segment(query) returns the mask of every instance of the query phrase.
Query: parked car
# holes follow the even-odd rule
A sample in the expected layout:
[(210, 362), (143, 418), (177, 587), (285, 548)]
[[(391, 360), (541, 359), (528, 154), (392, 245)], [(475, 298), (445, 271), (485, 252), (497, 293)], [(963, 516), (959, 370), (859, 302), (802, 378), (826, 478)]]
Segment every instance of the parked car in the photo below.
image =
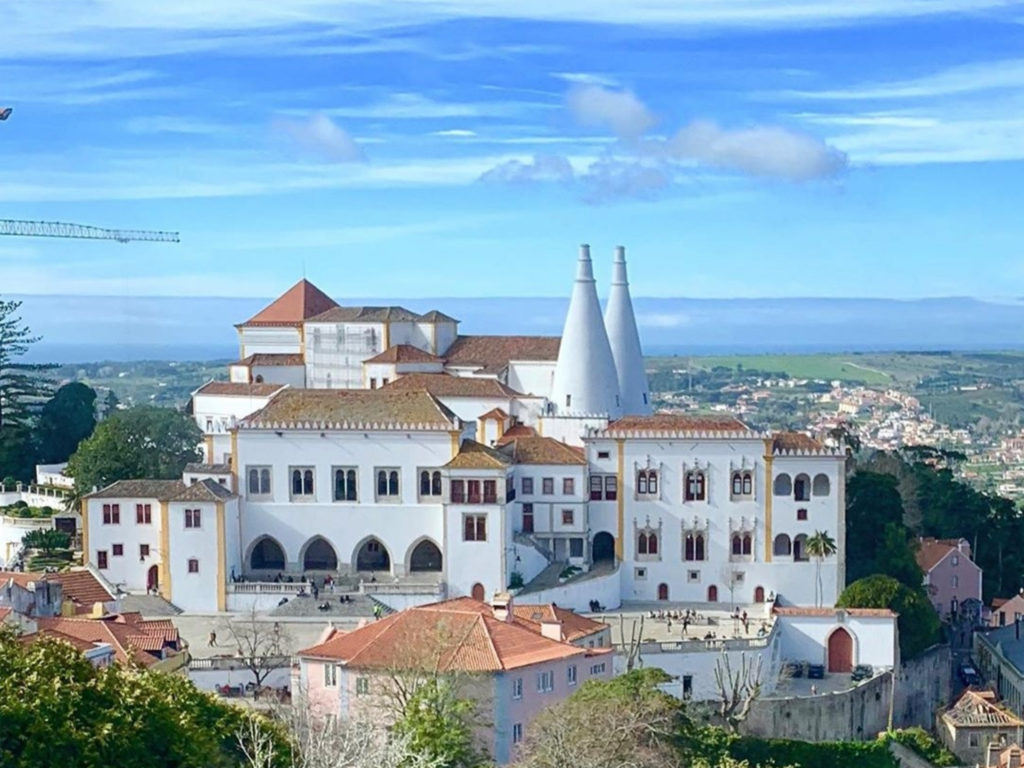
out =
[(796, 662), (786, 662), (783, 668), (783, 675), (790, 678), (799, 678), (803, 676), (804, 668), (804, 664)]
[(859, 681), (869, 679), (873, 676), (873, 669), (871, 665), (865, 664), (858, 664), (853, 668), (851, 677), (853, 681)]
[(825, 675), (825, 669), (824, 665), (818, 664), (809, 664), (807, 668), (807, 677), (810, 679), (823, 679)]
[(964, 684), (970, 686), (981, 685), (981, 677), (977, 671), (970, 662), (964, 662), (959, 669), (959, 675)]

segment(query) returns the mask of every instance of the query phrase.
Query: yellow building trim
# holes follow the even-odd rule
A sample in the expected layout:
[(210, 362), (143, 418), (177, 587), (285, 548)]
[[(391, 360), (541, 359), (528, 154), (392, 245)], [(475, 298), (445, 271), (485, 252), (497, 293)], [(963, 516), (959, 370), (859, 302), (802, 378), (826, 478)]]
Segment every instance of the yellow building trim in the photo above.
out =
[(624, 547), (623, 543), (624, 533), (624, 510), (625, 494), (624, 471), (625, 465), (624, 446), (625, 440), (620, 438), (617, 441), (617, 525), (618, 529), (615, 544), (615, 554), (619, 561), (624, 560)]
[(214, 441), (212, 435), (205, 435), (205, 441), (207, 464), (211, 465), (216, 463), (214, 456)]
[(82, 499), (80, 503), (81, 508), (82, 530), (82, 539), (83, 565), (87, 565), (90, 560), (89, 552), (88, 499)]
[(160, 562), (158, 570), (159, 576), (159, 591), (161, 596), (168, 601), (172, 601), (170, 566), (169, 503), (165, 501), (160, 501), (160, 519), (161, 523), (160, 540)]
[(383, 325), (383, 349), (386, 350), (390, 348), (390, 322), (385, 322)]
[(765, 467), (765, 562), (772, 562), (773, 546), (772, 523), (773, 491), (773, 466), (772, 443), (771, 439), (765, 439), (765, 453), (764, 457)]
[(461, 432), (454, 430), (450, 432), (451, 439), (452, 457), (453, 458), (458, 454), (460, 445), (460, 438)]
[(497, 419), (497, 435), (499, 440), (504, 434), (505, 432), (505, 419)]
[(485, 444), (486, 442), (486, 420), (481, 419), (477, 421), (477, 434), (476, 439), (478, 443)]
[(217, 599), (218, 611), (222, 612), (226, 611), (226, 534), (225, 507), (224, 502), (216, 502), (217, 549), (218, 553), (217, 568)]
[(240, 473), (240, 469), (238, 465), (238, 435), (237, 428), (231, 429), (231, 472), (233, 491), (237, 494), (241, 495), (241, 488), (239, 484)]
[(543, 426), (544, 422), (543, 417), (538, 420), (537, 424), (536, 429), (538, 436), (543, 436)]

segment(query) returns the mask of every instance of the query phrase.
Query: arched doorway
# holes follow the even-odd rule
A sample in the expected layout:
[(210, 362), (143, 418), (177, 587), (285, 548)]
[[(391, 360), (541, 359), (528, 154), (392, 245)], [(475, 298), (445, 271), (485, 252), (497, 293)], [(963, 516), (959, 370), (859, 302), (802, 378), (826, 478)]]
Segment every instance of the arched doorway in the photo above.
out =
[(377, 538), (371, 537), (362, 544), (358, 551), (356, 559), (356, 571), (389, 571), (391, 566), (389, 553), (382, 543)]
[(147, 590), (151, 591), (155, 591), (159, 589), (159, 578), (158, 576), (159, 570), (157, 565), (152, 565), (147, 572)]
[(763, 603), (765, 598), (765, 593), (763, 587), (759, 585), (755, 587), (754, 594), (754, 603)]
[(443, 563), (442, 554), (436, 544), (429, 540), (423, 540), (416, 545), (410, 554), (409, 568), (411, 572), (441, 572)]
[(251, 550), (250, 559), (250, 565), (253, 570), (266, 570), (283, 571), (285, 567), (285, 557), (282, 547), (274, 540), (265, 536), (257, 541)]
[(485, 598), (485, 590), (484, 586), (480, 583), (475, 583), (471, 590), (471, 595), (473, 599), (479, 601), (483, 602)]
[(669, 600), (669, 588), (667, 583), (660, 583), (658, 587), (658, 600), (665, 601)]
[(718, 602), (718, 590), (716, 585), (710, 585), (707, 590), (707, 602)]
[(303, 559), (303, 569), (317, 571), (336, 571), (338, 567), (338, 560), (334, 549), (323, 537), (316, 537), (307, 545)]
[(614, 537), (608, 532), (603, 531), (598, 533), (594, 536), (592, 554), (594, 562), (610, 562), (614, 561), (615, 555), (615, 544)]
[(843, 627), (839, 627), (832, 632), (828, 639), (827, 647), (828, 669), (829, 673), (851, 673), (853, 664), (853, 639), (849, 632)]

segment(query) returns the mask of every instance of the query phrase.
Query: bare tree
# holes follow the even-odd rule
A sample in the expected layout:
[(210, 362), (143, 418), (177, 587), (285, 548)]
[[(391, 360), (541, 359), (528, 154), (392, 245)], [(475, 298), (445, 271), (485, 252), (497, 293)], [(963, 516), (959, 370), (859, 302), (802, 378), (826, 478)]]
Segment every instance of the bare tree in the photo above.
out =
[(759, 653), (754, 659), (748, 658), (746, 653), (740, 653), (740, 668), (734, 671), (727, 652), (723, 650), (715, 665), (715, 678), (719, 696), (717, 714), (730, 731), (737, 733), (740, 724), (747, 718), (754, 702), (759, 698), (762, 688), (762, 658)]
[(228, 620), (221, 624), (237, 654), (237, 658), (252, 675), (257, 689), (261, 687), (266, 679), (275, 669), (280, 668), (283, 658), (287, 664), (290, 653), (290, 636), (277, 622), (272, 622), (258, 616), (254, 606), (248, 613), (241, 617)]
[(739, 568), (734, 564), (725, 563), (720, 570), (720, 577), (725, 580), (730, 594), (730, 599), (731, 607), (735, 609), (735, 591), (738, 584), (738, 579), (740, 572)]
[(625, 659), (625, 668), (628, 673), (636, 667), (642, 667), (643, 663), (640, 651), (643, 639), (644, 619), (642, 614), (639, 619), (639, 623), (634, 619), (631, 624), (629, 639), (626, 639), (625, 620), (624, 616), (620, 614), (619, 619), (620, 638), (621, 652)]

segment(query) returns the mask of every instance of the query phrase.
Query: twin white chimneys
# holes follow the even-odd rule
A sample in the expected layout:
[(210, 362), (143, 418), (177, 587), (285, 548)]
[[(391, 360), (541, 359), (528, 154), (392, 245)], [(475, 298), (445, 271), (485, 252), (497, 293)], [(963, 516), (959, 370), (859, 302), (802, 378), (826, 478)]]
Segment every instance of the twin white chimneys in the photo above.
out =
[(651, 413), (650, 396), (636, 322), (628, 287), (624, 248), (620, 246), (615, 249), (612, 282), (603, 319), (599, 304), (588, 245), (581, 245), (577, 273), (564, 327), (550, 398), (551, 408), (557, 415), (602, 415), (614, 419), (626, 415), (642, 415)]

